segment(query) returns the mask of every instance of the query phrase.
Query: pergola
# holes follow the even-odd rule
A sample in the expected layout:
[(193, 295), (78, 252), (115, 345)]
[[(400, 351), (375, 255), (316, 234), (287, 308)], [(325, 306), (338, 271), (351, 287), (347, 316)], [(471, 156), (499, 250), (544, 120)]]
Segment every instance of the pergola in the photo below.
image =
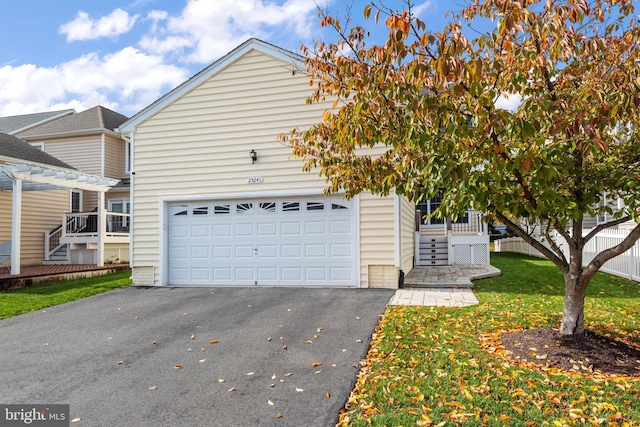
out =
[(15, 157), (13, 162), (9, 161), (4, 164), (0, 164), (0, 191), (12, 191), (11, 266), (11, 275), (20, 275), (20, 264), (22, 205), (22, 191), (37, 191), (67, 189), (94, 191), (98, 193), (98, 228), (97, 261), (99, 266), (104, 265), (104, 237), (106, 228), (105, 193), (120, 180), (85, 174), (75, 170), (63, 168), (53, 165), (15, 162)]

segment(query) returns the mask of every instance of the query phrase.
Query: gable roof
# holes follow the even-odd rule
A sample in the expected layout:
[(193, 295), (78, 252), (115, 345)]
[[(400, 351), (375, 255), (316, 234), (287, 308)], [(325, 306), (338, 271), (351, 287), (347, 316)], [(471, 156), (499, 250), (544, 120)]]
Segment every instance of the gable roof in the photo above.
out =
[(175, 88), (133, 116), (119, 127), (119, 132), (126, 133), (134, 131), (137, 126), (163, 109), (210, 78), (236, 61), (250, 51), (255, 50), (271, 56), (284, 62), (290, 63), (294, 69), (302, 69), (306, 71), (304, 62), (305, 58), (295, 53), (255, 38), (251, 38), (240, 45), (227, 54), (196, 74), (185, 82)]
[(110, 132), (115, 132), (115, 129), (129, 119), (125, 116), (101, 106), (97, 106), (76, 114), (65, 117), (33, 127), (25, 131), (18, 133), (21, 138), (30, 138), (74, 133), (99, 132), (106, 130)]
[(0, 157), (9, 158), (18, 161), (25, 161), (29, 163), (34, 163), (63, 168), (71, 170), (75, 170), (75, 168), (56, 158), (47, 153), (32, 146), (28, 143), (14, 136), (4, 133), (0, 133)]
[(0, 117), (0, 132), (9, 134), (13, 134), (64, 116), (75, 114), (75, 110), (71, 109), (61, 110), (45, 112), (30, 114)]

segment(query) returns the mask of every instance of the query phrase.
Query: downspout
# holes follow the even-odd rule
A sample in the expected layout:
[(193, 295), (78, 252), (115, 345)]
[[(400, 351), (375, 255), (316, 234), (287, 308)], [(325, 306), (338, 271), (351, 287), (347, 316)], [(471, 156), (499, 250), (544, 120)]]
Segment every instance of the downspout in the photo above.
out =
[(132, 131), (127, 139), (125, 137), (125, 145), (128, 140), (129, 145), (128, 152), (124, 154), (129, 157), (129, 165), (130, 190), (129, 201), (130, 199), (129, 226), (129, 266), (132, 270), (134, 266), (133, 257), (133, 245), (134, 223), (134, 182), (135, 174), (133, 166), (134, 164), (134, 141), (135, 131)]
[(401, 224), (401, 202), (400, 197), (394, 191), (394, 243), (395, 249), (394, 253), (395, 263), (395, 267), (401, 268)]

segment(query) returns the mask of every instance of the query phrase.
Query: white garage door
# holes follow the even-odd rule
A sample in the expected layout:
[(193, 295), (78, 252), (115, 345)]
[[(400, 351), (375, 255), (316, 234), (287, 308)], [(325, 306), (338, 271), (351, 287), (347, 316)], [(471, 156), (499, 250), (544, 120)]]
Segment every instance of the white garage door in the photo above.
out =
[(356, 286), (356, 252), (355, 213), (352, 202), (337, 198), (292, 198), (288, 199), (243, 200), (183, 203), (169, 205), (169, 285), (285, 285)]

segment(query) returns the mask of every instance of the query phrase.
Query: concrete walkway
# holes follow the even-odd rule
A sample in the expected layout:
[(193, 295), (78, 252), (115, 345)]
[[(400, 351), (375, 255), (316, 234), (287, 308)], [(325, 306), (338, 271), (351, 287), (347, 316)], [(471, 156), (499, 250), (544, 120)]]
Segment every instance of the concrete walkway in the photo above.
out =
[(405, 277), (404, 288), (396, 291), (389, 304), (394, 305), (433, 306), (462, 307), (478, 304), (478, 300), (473, 292), (473, 280), (497, 276), (502, 272), (496, 268), (489, 265), (475, 266), (450, 266), (416, 267)]

